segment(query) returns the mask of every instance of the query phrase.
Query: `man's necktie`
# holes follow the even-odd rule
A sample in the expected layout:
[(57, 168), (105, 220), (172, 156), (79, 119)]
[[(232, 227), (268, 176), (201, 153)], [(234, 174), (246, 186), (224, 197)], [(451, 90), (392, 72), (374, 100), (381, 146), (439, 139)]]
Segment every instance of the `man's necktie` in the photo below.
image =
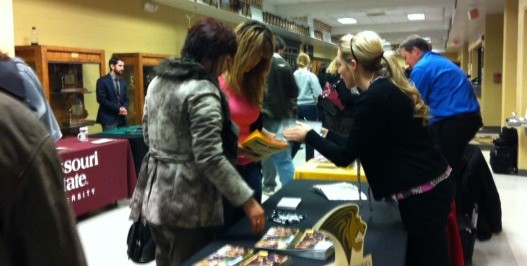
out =
[(120, 105), (121, 103), (120, 88), (119, 79), (120, 78), (115, 78), (115, 89), (117, 96), (117, 98)]

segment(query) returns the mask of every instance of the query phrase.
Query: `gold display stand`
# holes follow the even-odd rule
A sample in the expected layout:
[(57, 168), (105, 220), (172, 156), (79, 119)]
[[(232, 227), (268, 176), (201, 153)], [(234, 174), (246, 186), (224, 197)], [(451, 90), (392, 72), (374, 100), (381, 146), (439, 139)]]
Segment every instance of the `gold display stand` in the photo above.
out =
[(332, 239), (335, 251), (335, 262), (327, 265), (340, 266), (369, 266), (373, 265), (371, 254), (364, 256), (363, 251), (365, 238), (367, 229), (367, 225), (362, 219), (359, 214), (359, 207), (355, 204), (350, 203), (337, 206), (321, 218), (313, 227), (314, 230), (320, 231), (328, 235), (328, 237)]

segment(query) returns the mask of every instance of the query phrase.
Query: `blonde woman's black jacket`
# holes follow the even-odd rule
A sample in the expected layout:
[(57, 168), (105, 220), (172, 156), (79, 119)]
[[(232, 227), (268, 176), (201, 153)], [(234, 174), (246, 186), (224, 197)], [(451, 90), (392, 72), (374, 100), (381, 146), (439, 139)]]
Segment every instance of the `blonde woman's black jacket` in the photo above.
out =
[(414, 118), (414, 107), (411, 99), (387, 79), (382, 78), (374, 81), (366, 91), (361, 94), (354, 107), (352, 125), (349, 137), (345, 139), (338, 135), (329, 132), (325, 139), (312, 130), (306, 135), (306, 143), (311, 145), (327, 158), (339, 166), (346, 166), (359, 157), (362, 164), (374, 197), (378, 199), (389, 196), (399, 192), (403, 192), (439, 177), (447, 169), (447, 163), (438, 151), (434, 147), (427, 127), (423, 125), (422, 119)]

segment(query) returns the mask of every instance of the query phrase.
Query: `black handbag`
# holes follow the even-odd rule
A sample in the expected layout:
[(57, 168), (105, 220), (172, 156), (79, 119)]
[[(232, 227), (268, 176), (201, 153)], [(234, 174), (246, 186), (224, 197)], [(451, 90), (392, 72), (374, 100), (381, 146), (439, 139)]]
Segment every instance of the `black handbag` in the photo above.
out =
[(128, 247), (127, 252), (129, 259), (137, 263), (149, 263), (155, 259), (155, 255), (156, 245), (151, 235), (150, 229), (148, 225), (141, 222), (141, 217), (136, 221), (134, 221), (129, 230), (127, 239), (127, 243)]
[[(139, 211), (138, 217), (132, 224), (129, 230), (127, 238), (127, 254), (129, 259), (136, 263), (148, 263), (154, 260), (155, 258), (156, 245), (152, 237), (148, 223), (142, 224), (141, 211)], [(136, 190), (134, 193), (134, 197), (138, 187), (145, 187), (148, 179), (148, 163), (150, 156), (150, 152), (148, 152), (143, 159), (138, 176), (138, 181), (136, 185)], [(140, 196), (140, 201), (142, 201), (142, 196)], [(141, 210), (141, 205), (138, 210)]]
[(319, 96), (318, 101), (319, 105), (332, 116), (338, 116), (345, 108), (344, 104), (342, 103), (339, 95), (336, 89), (336, 85), (329, 82), (326, 82), (321, 95)]

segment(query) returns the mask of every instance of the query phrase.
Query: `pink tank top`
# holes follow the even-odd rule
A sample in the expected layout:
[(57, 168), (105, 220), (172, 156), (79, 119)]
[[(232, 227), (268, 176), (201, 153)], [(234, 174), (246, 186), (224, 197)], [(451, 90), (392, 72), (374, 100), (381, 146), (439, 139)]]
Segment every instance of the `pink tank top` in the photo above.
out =
[[(251, 132), (250, 127), (251, 123), (252, 124), (257, 120), (260, 113), (260, 109), (259, 105), (250, 104), (244, 96), (238, 95), (233, 93), (231, 87), (227, 83), (223, 76), (219, 76), (218, 79), (221, 90), (225, 93), (228, 99), (229, 106), (231, 119), (239, 128), (239, 142), (243, 141)], [(238, 155), (237, 160), (237, 165), (244, 165), (253, 162), (243, 155)]]

